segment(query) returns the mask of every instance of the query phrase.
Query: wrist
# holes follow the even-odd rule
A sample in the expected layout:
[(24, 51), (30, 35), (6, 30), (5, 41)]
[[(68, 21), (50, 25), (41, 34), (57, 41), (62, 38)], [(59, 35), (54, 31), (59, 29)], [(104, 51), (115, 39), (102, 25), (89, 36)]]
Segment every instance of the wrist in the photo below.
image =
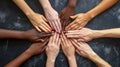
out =
[(88, 58), (90, 59), (94, 59), (97, 55), (95, 52), (91, 52), (93, 53), (88, 54)]
[(66, 5), (72, 8), (75, 8), (76, 6), (77, 0), (69, 0), (68, 4)]
[(71, 55), (73, 56), (67, 57), (68, 61), (73, 61), (71, 60), (75, 59), (75, 55)]
[(24, 53), (29, 56), (30, 56), (30, 57), (34, 55), (30, 49), (28, 48)]
[(85, 13), (88, 15), (89, 15), (89, 16), (91, 19), (95, 17), (96, 15), (93, 13), (89, 11)]
[(103, 31), (99, 30), (93, 30), (93, 35), (94, 33), (93, 38), (101, 38), (105, 36), (105, 33)]
[(55, 59), (51, 58), (47, 58), (47, 61), (52, 62), (54, 63), (55, 61)]
[(29, 39), (27, 38), (27, 34), (24, 30), (21, 35), (24, 36), (21, 38), (25, 39)]
[(27, 12), (24, 14), (28, 17), (30, 17), (34, 15), (36, 13), (32, 11), (31, 12)]

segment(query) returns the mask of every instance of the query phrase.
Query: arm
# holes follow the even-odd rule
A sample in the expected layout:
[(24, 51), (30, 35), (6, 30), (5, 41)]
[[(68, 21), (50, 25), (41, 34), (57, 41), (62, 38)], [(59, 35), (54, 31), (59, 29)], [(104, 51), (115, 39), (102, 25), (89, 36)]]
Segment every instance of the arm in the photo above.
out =
[(63, 33), (62, 32), (61, 39), (61, 44), (63, 52), (67, 58), (68, 59), (69, 67), (77, 67), (77, 65), (75, 55), (75, 49), (70, 41), (70, 39), (69, 41)]
[(111, 65), (97, 55), (87, 43), (81, 42), (77, 42), (77, 40), (73, 39), (71, 39), (71, 41), (75, 47), (76, 49), (76, 51), (79, 55), (89, 59), (95, 63), (98, 67), (111, 67)]
[(34, 55), (36, 55), (42, 52), (45, 48), (45, 44), (46, 44), (48, 40), (45, 40), (47, 41), (37, 43), (33, 43), (28, 49), (19, 56), (4, 66), (7, 67), (21, 67), (19, 66), (27, 60)]
[(120, 38), (120, 28), (116, 28), (103, 30), (92, 30), (87, 28), (83, 28), (80, 30), (75, 30), (67, 31), (66, 35), (67, 35), (68, 38), (78, 38), (78, 41), (85, 41), (86, 42), (96, 38), (103, 38), (107, 37), (112, 38)]
[[(46, 32), (51, 32), (51, 28), (50, 27), (46, 22), (47, 22), (46, 18), (44, 18), (44, 16), (34, 12), (27, 4), (24, 0), (13, 0), (14, 3), (21, 9), (31, 22), (36, 29), (40, 32), (41, 32), (41, 29)], [(40, 29), (39, 30), (39, 28), (40, 28)]]
[(92, 61), (99, 67), (111, 67), (111, 65), (105, 61), (95, 53), (96, 54), (91, 54), (87, 57)]
[(9, 30), (4, 29), (0, 29), (0, 36), (1, 40), (3, 38), (13, 38), (24, 39), (24, 34), (23, 33), (25, 32), (21, 31)]
[(116, 38), (120, 38), (120, 28), (114, 28), (112, 29), (100, 30), (93, 30), (94, 34), (98, 34), (95, 36), (93, 37), (95, 38), (101, 38), (105, 37)]
[(66, 28), (66, 30), (77, 30), (82, 28), (92, 19), (96, 16), (104, 11), (112, 6), (116, 3), (117, 3), (118, 0), (102, 0), (97, 6), (85, 13), (80, 13), (70, 17), (75, 20), (72, 22), (71, 21), (71, 25), (70, 23)]
[(4, 66), (7, 67), (18, 67), (27, 60), (33, 55), (29, 55), (26, 50), (25, 52), (24, 52), (19, 56), (10, 62), (6, 65)]
[(49, 1), (50, 0), (39, 0), (39, 1), (41, 4), (45, 13), (45, 15), (47, 19), (53, 30), (54, 30), (59, 33), (60, 33), (62, 29), (59, 16), (56, 10), (53, 9)]
[(70, 16), (74, 15), (74, 11), (77, 3), (77, 0), (68, 0), (68, 2), (65, 8), (63, 8), (63, 9), (60, 13), (60, 17), (63, 30), (71, 21)]
[(118, 0), (102, 0), (96, 7), (87, 12), (87, 14), (91, 16), (93, 18), (99, 14), (112, 6), (116, 3), (117, 3)]
[(60, 47), (60, 43), (59, 34), (55, 33), (54, 34), (54, 35), (50, 37), (50, 39), (46, 49), (46, 53), (47, 57), (46, 67), (54, 67), (56, 58), (59, 52)]
[(51, 34), (52, 33), (47, 33), (43, 32), (39, 33), (37, 30), (33, 29), (26, 31), (18, 31), (12, 30), (0, 29), (0, 39), (6, 38), (10, 38), (21, 39), (26, 39), (32, 41), (32, 42), (41, 41), (40, 39), (46, 37), (50, 36)]

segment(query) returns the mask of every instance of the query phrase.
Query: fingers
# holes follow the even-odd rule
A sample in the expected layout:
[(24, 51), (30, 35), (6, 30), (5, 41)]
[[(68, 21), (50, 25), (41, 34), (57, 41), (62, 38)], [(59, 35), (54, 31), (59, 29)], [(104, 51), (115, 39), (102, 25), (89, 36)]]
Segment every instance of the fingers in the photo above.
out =
[(61, 36), (61, 41), (63, 44), (63, 46), (68, 45), (68, 43), (67, 39), (64, 34), (63, 32)]
[(57, 44), (59, 46), (60, 46), (61, 40), (61, 38), (59, 38), (59, 40)]
[(77, 18), (77, 15), (73, 15), (75, 16), (71, 16), (69, 17), (73, 19)]
[(52, 36), (51, 35), (53, 34), (49, 33), (41, 32), (41, 33), (37, 35), (41, 38)]
[(42, 32), (38, 26), (33, 26), (40, 32)]
[(49, 45), (51, 45), (53, 41), (53, 36), (51, 36), (49, 40), (48, 46)]
[(47, 32), (51, 32), (51, 28), (49, 26), (46, 22), (42, 22), (44, 23), (40, 23), (39, 26), (43, 31)]
[(46, 18), (43, 16), (42, 17), (45, 22), (48, 22)]
[(78, 45), (75, 41), (71, 40), (71, 42), (72, 42), (74, 47), (78, 50), (79, 50), (79, 46)]

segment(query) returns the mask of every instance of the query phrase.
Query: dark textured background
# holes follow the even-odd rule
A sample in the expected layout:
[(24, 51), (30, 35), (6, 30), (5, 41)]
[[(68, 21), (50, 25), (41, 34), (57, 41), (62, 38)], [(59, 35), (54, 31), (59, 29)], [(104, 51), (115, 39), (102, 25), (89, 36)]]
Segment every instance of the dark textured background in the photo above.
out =
[[(0, 28), (16, 30), (27, 30), (33, 28), (29, 21), (19, 8), (10, 0), (1, 0), (0, 5)], [(105, 38), (107, 39), (96, 39), (90, 42), (89, 43), (89, 44), (98, 55), (108, 62), (114, 67), (120, 67), (120, 39), (112, 39), (108, 38), (110, 39)], [(0, 67), (2, 67), (7, 63), (12, 60), (19, 55), (30, 46), (31, 43), (28, 41), (23, 40), (5, 39), (6, 40), (1, 39), (0, 42)], [(116, 5), (99, 15), (91, 21), (90, 22), (87, 26), (88, 28), (95, 29), (104, 29), (120, 27), (120, 0)], [(42, 54), (35, 56), (31, 58), (22, 65), (21, 67), (45, 67), (46, 60), (46, 56), (45, 53), (42, 53)], [(75, 15), (77, 13), (85, 12), (89, 10), (98, 4), (101, 0), (78, 0), (77, 6), (75, 11)], [(96, 65), (89, 60), (79, 56), (76, 53), (76, 58), (78, 66), (79, 67), (96, 67)], [(68, 67), (68, 64), (66, 59), (61, 50), (56, 60), (55, 67)], [(61, 10), (66, 5), (67, 1), (67, 0), (50, 0), (51, 3), (54, 9), (56, 9), (59, 13)], [(35, 12), (43, 13), (42, 9), (40, 6), (40, 5), (37, 0), (26, 0), (26, 1)]]

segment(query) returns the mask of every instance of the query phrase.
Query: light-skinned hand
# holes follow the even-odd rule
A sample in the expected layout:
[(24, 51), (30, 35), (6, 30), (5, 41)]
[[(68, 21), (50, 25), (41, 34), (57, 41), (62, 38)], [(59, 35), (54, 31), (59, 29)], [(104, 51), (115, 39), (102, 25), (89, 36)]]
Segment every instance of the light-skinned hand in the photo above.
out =
[(89, 56), (95, 54), (95, 53), (92, 49), (87, 43), (83, 42), (79, 42), (75, 39), (71, 39), (71, 41), (76, 49), (76, 52), (81, 56), (86, 57), (84, 58), (89, 58)]
[(95, 31), (87, 28), (83, 28), (80, 30), (70, 30), (65, 33), (65, 35), (69, 38), (77, 38), (79, 40), (77, 41), (82, 41), (87, 42), (93, 39), (94, 39), (95, 35), (94, 32)]
[(62, 49), (65, 55), (68, 59), (72, 57), (74, 57), (75, 53), (75, 49), (70, 40), (69, 41), (63, 33), (62, 32), (61, 39), (61, 43)]
[(45, 14), (46, 17), (49, 23), (52, 28), (53, 29), (57, 32), (60, 33), (62, 29), (59, 16), (57, 11), (50, 7), (46, 10), (47, 9), (44, 10)]
[(60, 47), (60, 43), (59, 34), (55, 33), (54, 34), (54, 35), (50, 37), (50, 39), (46, 49), (46, 53), (48, 58), (54, 60), (55, 60), (59, 52)]

